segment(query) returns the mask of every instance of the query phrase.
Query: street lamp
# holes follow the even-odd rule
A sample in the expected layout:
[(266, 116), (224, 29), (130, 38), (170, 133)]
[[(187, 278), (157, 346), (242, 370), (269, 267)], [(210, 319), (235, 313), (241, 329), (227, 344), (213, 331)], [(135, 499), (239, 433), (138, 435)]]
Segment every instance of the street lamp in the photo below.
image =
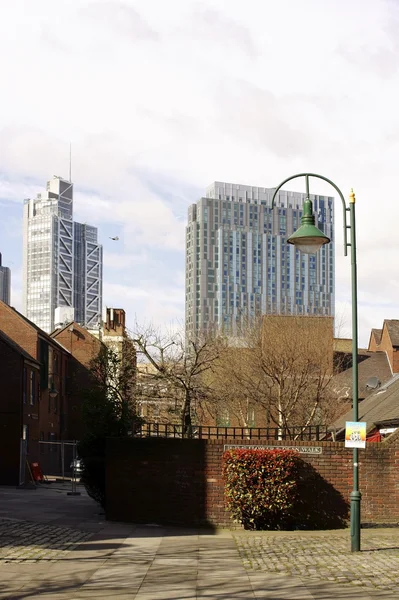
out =
[[(271, 208), (274, 208), (276, 195), (287, 182), (304, 176), (306, 180), (306, 198), (304, 204), (301, 227), (288, 238), (287, 242), (294, 245), (304, 253), (315, 253), (325, 244), (330, 242), (329, 238), (315, 226), (312, 203), (309, 196), (309, 177), (321, 179), (331, 185), (337, 192), (341, 199), (343, 207), (344, 255), (347, 256), (348, 247), (351, 247), (351, 274), (352, 296), (352, 361), (353, 383), (353, 421), (358, 422), (358, 328), (357, 305), (357, 273), (356, 250), (355, 207), (355, 196), (352, 189), (349, 199), (349, 207), (347, 207), (343, 194), (337, 186), (330, 180), (323, 176), (312, 173), (302, 173), (290, 177), (285, 180), (275, 189), (272, 199)], [(358, 448), (353, 448), (353, 490), (350, 495), (350, 517), (351, 551), (355, 552), (360, 551), (360, 514), (361, 494), (359, 490), (359, 460)], [(350, 215), (349, 225), (347, 225), (347, 211)], [(350, 232), (350, 240), (348, 243), (348, 228)]]

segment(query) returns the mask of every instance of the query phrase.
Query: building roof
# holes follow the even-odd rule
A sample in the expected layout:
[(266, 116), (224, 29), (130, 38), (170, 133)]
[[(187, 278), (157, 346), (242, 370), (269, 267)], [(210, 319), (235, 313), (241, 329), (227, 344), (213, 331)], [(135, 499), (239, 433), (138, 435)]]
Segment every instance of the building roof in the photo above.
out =
[(389, 336), (393, 347), (399, 347), (399, 320), (395, 320), (391, 319), (393, 320), (384, 320), (384, 326), (386, 326), (388, 331)]
[[(367, 424), (367, 431), (372, 430), (376, 425), (388, 423), (399, 419), (399, 374), (396, 374), (387, 382), (383, 385), (374, 393), (359, 403), (359, 421), (365, 421)], [(345, 428), (346, 421), (352, 421), (354, 416), (351, 410), (334, 422), (330, 429), (334, 429), (339, 431)]]
[(0, 331), (0, 339), (2, 340), (10, 347), (16, 352), (22, 356), (27, 360), (34, 363), (39, 367), (40, 367), (40, 363), (20, 346), (13, 340), (8, 336), (1, 330)]
[(4, 307), (11, 312), (14, 313), (24, 321), (25, 321), (27, 325), (36, 330), (39, 335), (44, 338), (60, 347), (64, 351), (69, 352), (64, 348), (55, 340), (48, 334), (25, 316), (14, 308), (2, 302), (1, 303)]
[[(385, 352), (370, 352), (362, 351), (358, 357), (358, 366), (359, 398), (366, 398), (376, 390), (367, 385), (371, 378), (378, 378), (380, 385), (385, 384), (392, 376), (392, 374), (388, 359)], [(333, 389), (342, 397), (352, 398), (352, 386), (353, 370), (352, 367), (334, 376), (333, 381)]]
[(71, 321), (62, 327), (54, 329), (50, 334), (50, 337), (53, 338), (66, 329), (67, 329), (72, 326), (76, 325), (78, 324), (73, 321)]
[(382, 329), (378, 329), (374, 328), (371, 331), (371, 336), (374, 336), (377, 346), (378, 345), (380, 344), (382, 335)]

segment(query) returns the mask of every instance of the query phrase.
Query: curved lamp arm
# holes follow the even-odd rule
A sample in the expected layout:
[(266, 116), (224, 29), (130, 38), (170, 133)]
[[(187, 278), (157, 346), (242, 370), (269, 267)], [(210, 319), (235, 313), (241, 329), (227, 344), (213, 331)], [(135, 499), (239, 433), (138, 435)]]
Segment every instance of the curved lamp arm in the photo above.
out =
[[(358, 362), (357, 358), (358, 352), (358, 326), (357, 303), (357, 275), (356, 252), (355, 204), (355, 196), (352, 189), (350, 196), (348, 209), (343, 195), (339, 188), (330, 180), (323, 176), (312, 173), (302, 173), (290, 177), (283, 181), (275, 190), (272, 199), (271, 208), (274, 208), (275, 198), (278, 192), (284, 184), (294, 179), (301, 177), (306, 177), (306, 196), (309, 201), (309, 177), (319, 178), (331, 185), (337, 192), (341, 199), (343, 207), (344, 227), (344, 252), (347, 257), (347, 248), (351, 245), (351, 261), (352, 297), (352, 364), (353, 386), (352, 394), (353, 410), (353, 421), (358, 423)], [(351, 533), (351, 552), (360, 551), (360, 511), (361, 495), (359, 489), (359, 470), (358, 449), (356, 446), (353, 450), (353, 490), (350, 495), (350, 500), (351, 508), (350, 513), (351, 523), (350, 527)], [(350, 227), (347, 226), (347, 212), (350, 212)], [(350, 244), (347, 240), (347, 230), (350, 229)]]
[(343, 207), (343, 217), (344, 239), (344, 255), (347, 256), (347, 248), (351, 245), (348, 241), (347, 236), (347, 231), (349, 227), (347, 225), (347, 214), (348, 209), (343, 195), (341, 191), (334, 182), (323, 176), (317, 174), (311, 173), (301, 173), (290, 177), (286, 179), (278, 185), (274, 192), (272, 199), (271, 208), (273, 209), (275, 205), (275, 199), (277, 194), (282, 187), (288, 182), (294, 179), (302, 177), (306, 177), (306, 196), (309, 197), (309, 177), (312, 177), (320, 179), (326, 182), (332, 186), (337, 192), (341, 199)]

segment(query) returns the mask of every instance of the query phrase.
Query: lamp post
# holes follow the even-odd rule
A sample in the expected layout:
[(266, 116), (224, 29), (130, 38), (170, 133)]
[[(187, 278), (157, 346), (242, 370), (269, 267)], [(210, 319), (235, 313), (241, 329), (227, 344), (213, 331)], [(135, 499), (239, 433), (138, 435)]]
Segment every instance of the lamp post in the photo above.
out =
[[(342, 201), (343, 209), (344, 255), (347, 256), (349, 246), (351, 250), (351, 275), (352, 297), (352, 361), (353, 383), (353, 421), (358, 422), (358, 363), (357, 359), (358, 349), (357, 285), (356, 239), (355, 218), (355, 196), (352, 189), (350, 195), (348, 208), (341, 190), (331, 181), (323, 176), (312, 173), (302, 173), (290, 177), (285, 180), (275, 189), (272, 199), (272, 210), (275, 205), (275, 198), (282, 186), (293, 179), (305, 177), (306, 183), (306, 198), (304, 204), (301, 227), (288, 238), (287, 242), (294, 245), (304, 253), (315, 253), (325, 244), (329, 243), (330, 239), (315, 226), (315, 218), (313, 214), (313, 209), (309, 194), (309, 178), (311, 177), (323, 180), (329, 184), (336, 190)], [(360, 551), (360, 514), (361, 494), (359, 490), (359, 459), (358, 448), (353, 448), (353, 490), (350, 495), (350, 518), (351, 552)], [(348, 211), (350, 216), (349, 225), (347, 225), (347, 215)], [(348, 228), (350, 232), (350, 241), (348, 241)]]

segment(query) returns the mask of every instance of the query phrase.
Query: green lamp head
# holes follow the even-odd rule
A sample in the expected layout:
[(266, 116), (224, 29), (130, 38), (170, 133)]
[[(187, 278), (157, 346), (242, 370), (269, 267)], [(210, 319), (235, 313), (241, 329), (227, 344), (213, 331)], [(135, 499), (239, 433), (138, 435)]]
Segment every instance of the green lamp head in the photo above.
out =
[(330, 239), (321, 231), (315, 226), (315, 218), (313, 214), (313, 209), (311, 200), (307, 197), (304, 203), (303, 214), (301, 221), (301, 226), (288, 238), (287, 242), (296, 246), (301, 252), (310, 254), (315, 253), (325, 244), (329, 243)]

